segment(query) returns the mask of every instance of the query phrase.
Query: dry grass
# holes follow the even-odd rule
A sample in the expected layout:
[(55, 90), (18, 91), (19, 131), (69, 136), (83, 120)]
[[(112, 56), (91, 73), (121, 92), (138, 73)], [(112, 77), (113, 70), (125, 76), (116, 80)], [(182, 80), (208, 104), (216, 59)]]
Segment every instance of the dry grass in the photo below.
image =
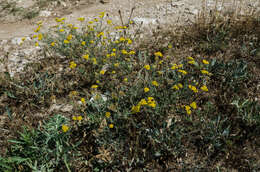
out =
[[(72, 72), (66, 69), (71, 58), (79, 60), (72, 55), (80, 55), (81, 51), (77, 48), (67, 57), (62, 59), (55, 55), (59, 50), (50, 56), (46, 52), (46, 57), (38, 62), (29, 65), (25, 74), (21, 74), (16, 78), (10, 78), (8, 73), (1, 73), (0, 78), (0, 112), (1, 135), (3, 139), (1, 143), (2, 155), (7, 158), (17, 156), (25, 158), (23, 152), (13, 150), (16, 144), (11, 144), (6, 140), (13, 139), (21, 141), (18, 131), (22, 131), (22, 126), (37, 130), (38, 134), (34, 135), (34, 142), (40, 145), (42, 141), (38, 136), (47, 137), (46, 125), (50, 127), (58, 123), (52, 121), (47, 124), (43, 122), (57, 117), (53, 114), (60, 114), (60, 118), (68, 119), (77, 114), (89, 113), (97, 114), (76, 125), (71, 121), (72, 127), (69, 133), (61, 133), (60, 137), (65, 138), (60, 143), (63, 147), (75, 145), (78, 141), (82, 141), (75, 150), (68, 152), (64, 151), (56, 156), (67, 155), (77, 158), (68, 162), (53, 161), (58, 163), (47, 168), (58, 170), (67, 169), (67, 162), (73, 171), (84, 171), (103, 170), (108, 171), (145, 170), (150, 171), (155, 169), (167, 171), (189, 170), (208, 171), (229, 171), (233, 170), (248, 171), (259, 170), (260, 148), (259, 144), (260, 106), (259, 72), (260, 68), (260, 14), (239, 15), (240, 8), (236, 2), (234, 12), (228, 14), (214, 11), (210, 14), (203, 11), (192, 25), (179, 27), (169, 26), (168, 29), (155, 30), (149, 40), (135, 40), (140, 42), (135, 48), (136, 55), (132, 57), (134, 62), (129, 64), (123, 60), (125, 64), (134, 66), (130, 72), (114, 79), (110, 74), (100, 78), (101, 93), (118, 90), (122, 98), (120, 103), (112, 102), (117, 106), (116, 110), (110, 104), (108, 108), (113, 118), (103, 118), (105, 110), (88, 102), (87, 107), (81, 108), (74, 106), (72, 111), (65, 111), (61, 109), (49, 111), (50, 107), (55, 103), (70, 104), (82, 97), (91, 98), (90, 90), (91, 85), (95, 84), (97, 78), (91, 70), (98, 71), (94, 66), (83, 63), (81, 67), (85, 65), (88, 77), (79, 72)], [(194, 95), (184, 91), (179, 94), (180, 99), (170, 98), (170, 85), (174, 83), (175, 75), (167, 71), (168, 64), (182, 62), (187, 70), (191, 70), (194, 74), (184, 79), (191, 81), (195, 79), (206, 83), (210, 89), (207, 93)], [(136, 105), (142, 96), (143, 85), (138, 85), (150, 77), (157, 79), (163, 86), (152, 94), (158, 102), (159, 108), (155, 110), (147, 108), (128, 118), (127, 110), (132, 104)], [(154, 52), (161, 52), (166, 59), (161, 68), (166, 73), (164, 77), (150, 76), (146, 71), (143, 76), (143, 65), (148, 64), (153, 65), (156, 61)], [(185, 60), (189, 56), (194, 57), (198, 62), (206, 58), (210, 63), (208, 69), (213, 75), (205, 79), (196, 70), (189, 66)], [(189, 103), (190, 99), (196, 101), (199, 108), (190, 116), (178, 106)], [(30, 169), (27, 164), (14, 162), (5, 163), (16, 169)], [(68, 96), (73, 89), (80, 93), (73, 100)], [(120, 81), (125, 75), (133, 82), (128, 84)], [(108, 124), (114, 122), (115, 128), (109, 129)], [(122, 93), (121, 88), (128, 88), (129, 92)], [(140, 58), (142, 53), (146, 58), (144, 62)], [(22, 147), (29, 154), (31, 149)], [(104, 55), (101, 49), (96, 55)], [(0, 159), (0, 168), (5, 161)], [(51, 143), (51, 147), (43, 147), (47, 150), (53, 148)], [(66, 70), (57, 70), (62, 66)], [(168, 47), (173, 44), (173, 48)]]

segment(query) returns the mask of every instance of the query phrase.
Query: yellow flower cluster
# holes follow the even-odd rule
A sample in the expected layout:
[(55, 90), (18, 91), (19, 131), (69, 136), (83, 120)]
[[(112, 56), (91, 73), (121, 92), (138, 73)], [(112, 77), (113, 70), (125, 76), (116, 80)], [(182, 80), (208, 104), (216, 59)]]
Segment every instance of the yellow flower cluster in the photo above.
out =
[(70, 68), (72, 69), (76, 68), (77, 64), (73, 61), (71, 61), (70, 64)]
[(139, 102), (136, 106), (132, 106), (132, 109), (131, 110), (133, 114), (136, 113), (140, 112), (141, 107), (144, 106), (148, 106), (154, 108), (156, 107), (156, 102), (153, 97), (148, 97), (146, 101), (146, 99), (141, 99), (141, 101), (139, 101)]
[(80, 121), (84, 118), (81, 116), (73, 116), (72, 119), (74, 121)]
[(186, 105), (185, 108), (187, 114), (190, 115), (192, 111), (191, 112), (191, 108), (196, 109), (197, 109), (197, 105), (196, 102), (192, 102), (190, 105)]
[(163, 54), (160, 52), (155, 52), (154, 55), (158, 57), (163, 57)]
[(179, 83), (174, 85), (173, 85), (172, 89), (178, 90), (184, 87), (183, 86), (181, 83)]
[(191, 89), (194, 93), (198, 93), (198, 89), (194, 86), (192, 85), (188, 85), (189, 89)]
[[(178, 64), (180, 65), (174, 64), (173, 65), (171, 68), (173, 70), (178, 69), (183, 67), (183, 64)], [(186, 72), (186, 71), (185, 70), (185, 72)]]

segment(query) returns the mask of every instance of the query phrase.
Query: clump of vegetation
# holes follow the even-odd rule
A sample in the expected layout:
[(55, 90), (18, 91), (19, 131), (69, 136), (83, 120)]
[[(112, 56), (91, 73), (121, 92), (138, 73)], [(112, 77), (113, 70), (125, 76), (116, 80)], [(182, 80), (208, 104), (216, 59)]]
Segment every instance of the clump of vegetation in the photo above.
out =
[[(1, 105), (9, 116), (10, 120), (30, 120), (30, 129), (25, 129), (9, 141), (8, 150), (0, 159), (0, 169), (5, 170), (38, 170), (99, 171), (103, 170), (110, 171), (118, 170), (125, 171), (140, 169), (147, 171), (157, 168), (163, 170), (215, 169), (222, 170), (235, 168), (241, 170), (251, 171), (260, 169), (256, 156), (248, 155), (244, 147), (258, 147), (260, 126), (260, 104), (255, 93), (259, 93), (259, 89), (256, 84), (259, 77), (256, 73), (259, 68), (253, 59), (259, 52), (259, 30), (255, 29), (260, 27), (259, 18), (246, 17), (251, 20), (226, 20), (222, 17), (213, 23), (197, 23), (191, 27), (181, 28), (182, 32), (176, 30), (172, 32), (160, 31), (155, 33), (149, 43), (144, 40), (141, 45), (134, 42), (138, 39), (131, 31), (133, 22), (116, 26), (111, 19), (105, 17), (105, 13), (101, 13), (98, 17), (86, 22), (84, 17), (78, 18), (80, 26), (67, 23), (65, 18), (56, 18), (57, 25), (47, 33), (40, 33), (43, 23), (39, 22), (34, 34), (35, 46), (42, 46), (45, 57), (38, 62), (28, 65), (25, 73), (16, 78), (11, 78), (7, 73), (0, 78), (1, 88), (0, 96), (4, 97)], [(49, 107), (57, 101), (72, 105), (74, 109), (69, 114), (65, 113), (44, 118), (46, 122), (38, 128), (34, 127), (38, 122), (38, 117), (34, 116), (32, 112), (40, 112)], [(230, 53), (228, 58), (218, 58), (220, 52), (227, 55), (227, 49), (222, 49), (222, 44), (228, 45), (231, 40), (237, 43), (235, 47), (245, 47), (247, 56), (239, 56), (235, 53)], [(240, 25), (240, 21), (252, 23), (252, 25)], [(240, 26), (245, 30), (234, 29)], [(245, 35), (248, 39), (242, 41)], [(20, 116), (14, 116), (14, 112)], [(194, 51), (190, 52), (191, 46)]]

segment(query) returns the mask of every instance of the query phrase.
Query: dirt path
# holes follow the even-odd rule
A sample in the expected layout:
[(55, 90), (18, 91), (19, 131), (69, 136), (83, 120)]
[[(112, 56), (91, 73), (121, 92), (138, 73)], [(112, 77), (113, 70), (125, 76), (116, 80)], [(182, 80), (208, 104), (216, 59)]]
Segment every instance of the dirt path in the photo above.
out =
[[(166, 21), (170, 22), (171, 20), (186, 16), (186, 19), (191, 17), (197, 14), (200, 9), (202, 1), (200, 0), (181, 0), (177, 1), (165, 0), (109, 0), (108, 3), (103, 4), (99, 2), (87, 3), (81, 3), (76, 6), (66, 10), (60, 15), (57, 17), (63, 17), (67, 18), (67, 23), (74, 23), (78, 17), (94, 18), (100, 12), (106, 11), (113, 19), (119, 19), (118, 10), (121, 10), (125, 19), (130, 15), (131, 8), (135, 7), (134, 11), (133, 16), (137, 21), (142, 21), (146, 24), (150, 23), (155, 24), (155, 22), (160, 20), (166, 22)], [(40, 20), (44, 20), (45, 26), (51, 26), (55, 24), (54, 19), (58, 15), (51, 15), (47, 17), (38, 17), (31, 20), (24, 20), (16, 22), (8, 23), (4, 23), (0, 24), (0, 39), (9, 39), (11, 38), (27, 36), (33, 33), (33, 29), (35, 28), (35, 23)], [(58, 13), (54, 11), (53, 13)]]
[[(0, 39), (9, 39), (11, 38), (27, 36), (33, 33), (33, 30), (37, 21), (42, 20), (45, 22), (45, 26), (49, 27), (55, 24), (53, 20), (56, 17), (63, 17), (67, 18), (67, 23), (74, 23), (78, 17), (92, 18), (100, 12), (108, 12), (111, 18), (119, 20), (118, 10), (120, 9), (122, 11), (125, 18), (130, 15), (131, 8), (135, 7), (133, 15), (133, 19), (142, 22), (145, 24), (153, 23), (152, 24), (168, 23), (177, 22), (183, 24), (192, 20), (199, 12), (202, 8), (211, 9), (215, 8), (215, 7), (219, 10), (227, 10), (225, 11), (240, 10), (234, 4), (238, 6), (242, 3), (245, 3), (244, 7), (256, 6), (260, 7), (260, 3), (255, 0), (248, 0), (246, 3), (242, 1), (237, 0), (233, 2), (234, 1), (228, 0), (221, 1), (213, 0), (104, 0), (108, 3), (100, 3), (100, 0), (91, 0), (87, 1), (78, 1), (77, 5), (65, 8), (57, 8), (57, 10), (50, 9), (50, 10), (43, 9), (40, 13), (40, 17), (37, 17), (31, 20), (24, 20), (16, 22), (10, 23), (4, 23), (0, 24)], [(22, 3), (24, 1), (23, 6), (26, 6), (26, 3), (30, 3), (27, 6), (29, 9), (32, 4), (31, 0), (21, 0), (18, 2)], [(66, 7), (66, 3), (62, 5)]]

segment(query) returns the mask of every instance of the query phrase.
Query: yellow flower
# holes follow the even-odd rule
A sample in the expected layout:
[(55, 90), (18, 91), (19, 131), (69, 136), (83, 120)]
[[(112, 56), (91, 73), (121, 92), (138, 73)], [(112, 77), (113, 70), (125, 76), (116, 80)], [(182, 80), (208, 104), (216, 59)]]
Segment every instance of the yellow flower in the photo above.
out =
[(74, 26), (71, 24), (66, 25), (71, 28)]
[(62, 125), (62, 130), (64, 133), (68, 131), (69, 129), (70, 128), (66, 125)]
[(72, 39), (72, 35), (70, 33), (67, 37), (67, 40), (71, 41), (70, 40)]
[(191, 85), (188, 86), (193, 92), (197, 93), (198, 91), (196, 87)]
[(82, 116), (77, 116), (77, 120), (80, 121), (83, 119)]
[(147, 105), (153, 108), (157, 107), (156, 106), (156, 103), (154, 102), (150, 103)]
[(113, 124), (109, 124), (109, 128), (112, 128), (110, 129), (114, 128), (114, 125)]
[(98, 85), (92, 85), (91, 88), (93, 89), (98, 88)]
[(140, 106), (147, 105), (148, 104), (145, 99), (141, 99), (141, 101), (137, 104)]
[(97, 34), (97, 38), (98, 37), (104, 36), (104, 32), (101, 32)]
[(146, 65), (143, 67), (147, 70), (150, 70), (150, 65)]
[(83, 17), (79, 17), (77, 20), (81, 22), (82, 22), (86, 19)]
[(39, 44), (37, 41), (35, 44), (36, 47), (40, 45)]
[(94, 22), (93, 21), (89, 21), (88, 24), (93, 24)]
[(168, 46), (169, 50), (170, 49), (173, 47), (170, 43)]
[(146, 87), (144, 89), (145, 94), (147, 91), (148, 93), (150, 89)]
[(105, 115), (108, 119), (111, 115), (111, 113), (110, 112), (106, 112)]
[(179, 90), (179, 89), (178, 85), (174, 85), (172, 88), (172, 89)]
[(128, 82), (128, 78), (124, 78), (124, 82)]
[(117, 52), (116, 51), (115, 47), (114, 49), (112, 49), (113, 52)]
[(64, 29), (61, 29), (58, 31), (63, 32), (64, 32)]
[(38, 28), (37, 28), (33, 31), (37, 33), (38, 31), (39, 33), (39, 31), (41, 27), (39, 25)]
[[(113, 69), (112, 74), (115, 74), (117, 72), (114, 70)], [(127, 82), (127, 81), (126, 80), (126, 82)]]
[(202, 90), (206, 92), (208, 91), (208, 89), (206, 85), (204, 85), (201, 87), (201, 91)]
[(136, 106), (132, 106), (132, 110), (131, 108), (132, 113), (136, 113), (140, 112), (140, 106), (138, 105)]
[(26, 38), (24, 37), (20, 39), (23, 41), (25, 41)]
[(95, 42), (92, 40), (91, 39), (90, 44), (93, 44)]
[(73, 69), (78, 65), (73, 61), (71, 61), (70, 64), (70, 68)]
[(111, 57), (115, 57), (116, 55), (117, 54), (113, 52), (112, 54), (111, 52)]
[(191, 107), (187, 105), (186, 104), (185, 109), (188, 115), (192, 114), (191, 113)]
[(76, 118), (78, 117), (74, 116), (73, 115), (72, 120), (76, 121), (78, 119)]
[(81, 45), (85, 46), (87, 44), (85, 43), (87, 42), (83, 41), (82, 40)]
[(178, 68), (177, 64), (172, 64), (174, 65), (170, 68), (173, 70), (177, 69)]
[(192, 61), (194, 61), (194, 58), (190, 57), (188, 57), (186, 58)]
[(107, 20), (107, 24), (110, 24), (108, 25), (112, 24), (112, 20)]
[(135, 50), (134, 52), (133, 50), (129, 52), (130, 55), (134, 55), (135, 54)]
[(152, 81), (152, 85), (156, 86), (160, 86), (159, 85), (157, 81)]
[(81, 98), (81, 101), (84, 105), (86, 103), (85, 98)]
[(154, 55), (158, 57), (163, 57), (163, 54), (160, 52), (155, 52)]
[(74, 30), (75, 28), (75, 30), (79, 28), (77, 27), (73, 27)]
[(178, 70), (178, 72), (183, 73), (185, 75), (188, 73), (184, 70)]
[(182, 68), (183, 66), (183, 64), (179, 64), (178, 67), (178, 68)]
[(192, 102), (190, 105), (190, 107), (192, 107), (194, 109), (198, 108), (197, 107), (197, 106), (196, 102)]
[(195, 61), (188, 61), (189, 64), (195, 64)]
[(98, 22), (98, 19), (96, 18), (93, 20), (96, 22)]
[(115, 63), (114, 66), (114, 67), (118, 67), (119, 65), (119, 63)]
[(129, 38), (127, 43), (129, 44), (132, 44), (132, 40), (130, 39)]
[(147, 99), (149, 104), (150, 103), (151, 103), (155, 101), (153, 97), (148, 97)]
[(89, 59), (89, 55), (88, 54), (84, 54), (86, 55), (83, 55), (83, 58), (87, 60)]
[(41, 33), (40, 35), (39, 33), (38, 38), (39, 41), (42, 40), (43, 35)]
[(210, 75), (210, 73), (206, 70), (201, 70), (202, 75), (203, 74)]
[(55, 42), (53, 42), (52, 41), (51, 46), (55, 46)]
[(129, 53), (125, 50), (122, 50), (121, 53), (123, 54), (127, 54)]
[(100, 73), (102, 75), (106, 74), (105, 73), (105, 70), (101, 70)]
[(204, 59), (201, 61), (205, 64), (209, 64), (210, 63), (206, 60)]
[(33, 35), (33, 38), (36, 38), (37, 36), (38, 35)]
[(65, 45), (66, 44), (70, 43), (68, 40), (64, 40)]
[(180, 83), (177, 84), (179, 88), (183, 88), (183, 85)]
[(96, 58), (92, 58), (93, 64), (97, 64)]
[(96, 80), (96, 83), (99, 84), (101, 82), (98, 80)]
[(120, 40), (122, 42), (126, 40), (124, 37), (120, 37), (119, 41)]

